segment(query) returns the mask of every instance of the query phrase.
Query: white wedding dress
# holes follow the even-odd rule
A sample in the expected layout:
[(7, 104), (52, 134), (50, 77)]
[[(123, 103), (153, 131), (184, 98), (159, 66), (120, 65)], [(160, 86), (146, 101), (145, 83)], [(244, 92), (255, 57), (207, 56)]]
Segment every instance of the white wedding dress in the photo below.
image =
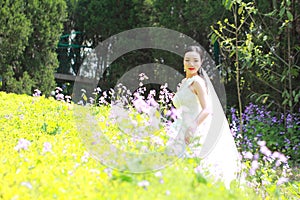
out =
[(183, 80), (178, 90), (173, 98), (173, 104), (180, 113), (178, 117), (169, 128), (168, 132), (170, 139), (167, 144), (167, 148), (169, 153), (177, 156), (194, 157), (200, 158), (200, 162), (197, 168), (202, 174), (208, 178), (212, 178), (215, 180), (219, 180), (223, 181), (226, 187), (229, 188), (231, 181), (237, 178), (237, 174), (239, 171), (239, 155), (233, 138), (230, 131), (228, 123), (220, 103), (217, 97), (210, 81), (207, 81), (208, 90), (207, 99), (212, 109), (212, 114), (208, 116), (202, 124), (195, 129), (191, 143), (187, 147), (184, 138), (185, 138), (185, 134), (188, 128), (196, 124), (196, 119), (202, 109), (197, 96), (192, 91), (189, 86), (195, 81), (203, 82), (199, 76), (193, 76), (192, 78), (188, 78)]

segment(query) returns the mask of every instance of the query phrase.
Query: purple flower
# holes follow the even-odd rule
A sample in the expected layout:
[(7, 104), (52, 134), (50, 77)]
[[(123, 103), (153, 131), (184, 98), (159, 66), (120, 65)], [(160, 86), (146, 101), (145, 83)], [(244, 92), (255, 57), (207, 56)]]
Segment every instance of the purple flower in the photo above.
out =
[(200, 165), (198, 166), (194, 169), (194, 171), (197, 175), (198, 174), (202, 174), (203, 172), (202, 168)]
[(62, 100), (63, 102), (64, 98), (64, 94), (60, 93), (59, 92), (56, 96), (57, 101), (58, 100)]
[(143, 112), (147, 113), (148, 109), (149, 109), (149, 105), (145, 102), (141, 96), (137, 97), (134, 101), (133, 99), (133, 104), (137, 110), (139, 112), (143, 111)]
[(279, 152), (275, 151), (274, 153), (273, 151), (272, 157), (277, 158), (279, 158), (280, 154)]
[(259, 164), (257, 160), (253, 160), (251, 164), (250, 174), (253, 175), (254, 175), (256, 170), (259, 168)]
[(287, 158), (284, 154), (279, 154), (279, 158), (278, 156), (279, 161), (284, 162), (282, 163), (286, 163), (288, 159)]
[(52, 152), (52, 147), (51, 143), (47, 142), (45, 142), (43, 148), (43, 152)]
[(148, 79), (148, 77), (144, 74), (146, 73), (140, 73), (139, 76), (139, 80), (142, 81), (146, 79)]
[(258, 169), (259, 165), (258, 161), (257, 160), (253, 160), (251, 164), (252, 169), (256, 169), (254, 170)]
[(266, 146), (261, 146), (260, 151), (260, 152), (269, 157), (270, 155), (271, 157), (272, 153)]
[(177, 109), (176, 110), (173, 106), (171, 109), (167, 111), (166, 116), (170, 116), (173, 120), (177, 119), (178, 115), (179, 117), (181, 113), (181, 110)]
[(284, 183), (288, 182), (289, 179), (284, 177), (282, 177), (278, 179), (277, 184), (278, 185), (280, 185)]
[(267, 145), (266, 144), (266, 142), (264, 141), (258, 141), (257, 144), (262, 147), (263, 146)]
[(250, 152), (245, 152), (247, 153), (243, 152), (244, 156), (244, 158), (252, 160), (251, 159), (253, 158), (253, 154)]
[(104, 171), (109, 177), (112, 177), (112, 169), (110, 168), (105, 168)]
[(41, 91), (37, 89), (35, 89), (34, 92), (33, 96), (37, 97), (41, 95)]
[(62, 92), (64, 90), (62, 88), (58, 87), (56, 87), (55, 92), (58, 93)]
[(31, 142), (25, 139), (21, 138), (21, 140), (20, 138), (17, 144), (14, 149), (18, 151), (22, 149), (25, 150), (27, 150), (29, 146), (31, 143)]
[(276, 117), (272, 117), (271, 121), (273, 122), (271, 123), (277, 123), (277, 118)]
[(148, 106), (149, 105), (157, 108), (159, 105), (152, 96), (151, 99), (150, 97), (147, 101)]

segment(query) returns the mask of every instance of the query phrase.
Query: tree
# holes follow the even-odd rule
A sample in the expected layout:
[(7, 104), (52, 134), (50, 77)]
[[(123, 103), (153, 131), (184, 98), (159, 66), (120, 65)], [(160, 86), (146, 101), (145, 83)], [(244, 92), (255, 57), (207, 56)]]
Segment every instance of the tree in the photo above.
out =
[(285, 115), (299, 109), (299, 105), (300, 89), (298, 84), (300, 68), (299, 65), (299, 39), (296, 33), (297, 29), (297, 24), (295, 20), (300, 4), (295, 1), (286, 0), (279, 3), (276, 1), (268, 1), (272, 8), (264, 2), (259, 1), (255, 2), (250, 1), (247, 3), (240, 0), (223, 0), (223, 5), (232, 12), (231, 18), (226, 18), (219, 21), (216, 26), (212, 26), (213, 31), (212, 40), (217, 40), (220, 42), (224, 60), (223, 64), (229, 81), (233, 80), (236, 84), (237, 95), (240, 113), (243, 109), (242, 102), (246, 103), (253, 100), (261, 104), (266, 104), (273, 107), (273, 110), (279, 111), (283, 111)]
[[(30, 20), (26, 17), (25, 12), (24, 4), (22, 0), (17, 0), (13, 3), (8, 0), (1, 2), (0, 15), (0, 75), (2, 78), (2, 90), (13, 91), (19, 91), (22, 87), (25, 92), (29, 92), (30, 90), (25, 84), (29, 78), (26, 72), (23, 77), (15, 74), (20, 74), (19, 69), (20, 71), (20, 61), (24, 52), (25, 48), (28, 44), (28, 40), (33, 30), (32, 29)], [(15, 81), (17, 77), (18, 81)]]
[(57, 57), (55, 52), (60, 34), (63, 27), (62, 23), (66, 16), (66, 5), (64, 0), (32, 0), (22, 1), (20, 0), (12, 1), (7, 0), (2, 2), (0, 19), (2, 23), (0, 25), (1, 52), (3, 58), (0, 62), (0, 75), (2, 78), (2, 91), (31, 94), (33, 89), (38, 88), (48, 96), (55, 86), (54, 72), (58, 65)]

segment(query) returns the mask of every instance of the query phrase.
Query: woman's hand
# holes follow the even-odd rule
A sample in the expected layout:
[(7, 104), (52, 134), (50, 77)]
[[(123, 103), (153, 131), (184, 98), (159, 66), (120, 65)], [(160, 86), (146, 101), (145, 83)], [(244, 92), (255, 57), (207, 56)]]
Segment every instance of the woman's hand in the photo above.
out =
[(187, 145), (190, 144), (192, 137), (196, 130), (196, 126), (193, 126), (189, 128), (188, 129), (185, 134), (185, 142)]

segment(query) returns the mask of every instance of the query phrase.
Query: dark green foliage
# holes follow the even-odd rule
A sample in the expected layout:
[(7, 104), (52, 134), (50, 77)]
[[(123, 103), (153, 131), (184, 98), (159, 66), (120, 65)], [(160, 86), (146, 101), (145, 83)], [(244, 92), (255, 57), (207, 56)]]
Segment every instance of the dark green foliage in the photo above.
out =
[(26, 1), (20, 0), (11, 1), (7, 0), (1, 2), (0, 27), (0, 45), (1, 43), (0, 75), (2, 78), (2, 90), (9, 92), (32, 94), (33, 89), (38, 88), (45, 94), (49, 95), (50, 91), (55, 87), (54, 76), (54, 72), (58, 65), (57, 57), (55, 51), (61, 30), (63, 26), (62, 22), (65, 18), (66, 14), (65, 10), (66, 6), (65, 1), (61, 0), (30, 0)]

